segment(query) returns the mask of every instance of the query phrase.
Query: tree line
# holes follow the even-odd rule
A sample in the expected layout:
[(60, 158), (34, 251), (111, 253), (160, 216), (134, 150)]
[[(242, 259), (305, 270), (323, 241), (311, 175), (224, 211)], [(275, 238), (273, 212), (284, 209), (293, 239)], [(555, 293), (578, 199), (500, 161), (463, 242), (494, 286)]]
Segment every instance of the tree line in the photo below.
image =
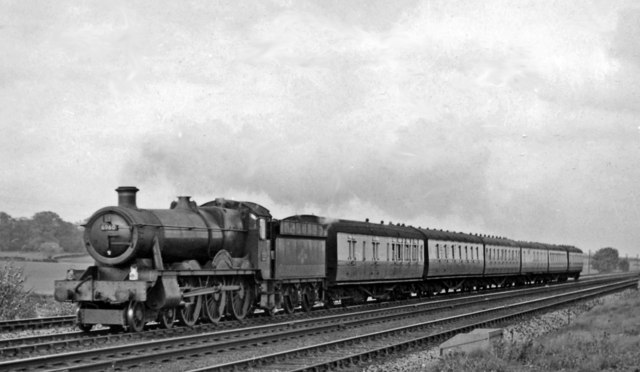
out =
[(630, 265), (630, 261), (626, 258), (620, 258), (619, 254), (617, 249), (610, 247), (606, 247), (598, 250), (591, 258), (591, 264), (594, 269), (604, 273), (611, 272), (618, 270), (625, 272), (629, 271)]
[(64, 221), (57, 213), (47, 211), (37, 213), (31, 218), (14, 218), (4, 212), (0, 212), (0, 251), (12, 251), (43, 252), (51, 254), (66, 252), (84, 252), (82, 241), (83, 230), (79, 225)]

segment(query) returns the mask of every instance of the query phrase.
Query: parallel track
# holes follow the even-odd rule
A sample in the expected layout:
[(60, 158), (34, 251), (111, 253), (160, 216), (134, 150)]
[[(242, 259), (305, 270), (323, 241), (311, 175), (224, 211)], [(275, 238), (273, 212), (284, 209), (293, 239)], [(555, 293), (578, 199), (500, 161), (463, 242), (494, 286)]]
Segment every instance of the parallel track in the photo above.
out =
[(12, 320), (8, 320), (0, 321), (0, 332), (5, 332), (29, 330), (54, 327), (69, 326), (73, 326), (75, 323), (75, 316), (70, 315), (68, 316), (61, 316), (41, 318), (35, 318)]
[[(261, 344), (313, 334), (329, 332), (367, 323), (377, 323), (400, 317), (412, 317), (419, 313), (434, 311), (433, 306), (450, 308), (462, 304), (469, 305), (471, 298), (427, 302), (426, 304), (414, 304), (402, 306), (395, 306), (387, 309), (369, 310), (356, 313), (326, 316), (247, 328), (185, 336), (165, 340), (145, 341), (134, 344), (110, 347), (101, 349), (32, 358), (0, 363), (0, 369), (22, 370), (59, 368), (63, 370), (91, 370), (108, 368), (115, 365), (122, 367), (153, 361), (184, 357), (190, 355), (206, 354), (232, 348), (242, 348), (248, 345)], [(484, 302), (488, 301), (488, 293), (475, 296), (477, 301)], [(637, 283), (637, 278), (624, 283), (625, 287)], [(231, 364), (213, 367), (219, 369), (231, 368)], [(515, 291), (501, 294), (512, 298)]]
[[(75, 326), (75, 315), (67, 315), (65, 316), (46, 317), (38, 318), (30, 318), (14, 320), (0, 320), (0, 333), (4, 333), (16, 331), (31, 330), (55, 327)], [(603, 275), (585, 275), (582, 279), (582, 281), (589, 280), (600, 279), (604, 277)], [(615, 274), (611, 274), (611, 276), (618, 276)]]
[[(298, 313), (285, 317), (277, 316), (273, 318), (266, 317), (247, 319), (243, 323), (235, 322), (224, 322), (217, 324), (205, 324), (190, 328), (179, 327), (167, 330), (152, 326), (149, 330), (141, 333), (115, 333), (107, 329), (95, 330), (89, 333), (75, 332), (52, 334), (0, 340), (0, 358), (16, 358), (27, 354), (33, 356), (38, 354), (42, 355), (78, 347), (89, 347), (93, 345), (106, 345), (114, 343), (130, 342), (187, 335), (197, 333), (238, 328), (241, 324), (245, 326), (259, 325), (276, 322), (320, 317), (330, 315), (348, 314), (355, 311), (359, 312), (363, 309), (377, 310), (399, 308), (403, 308), (404, 305), (417, 306), (424, 309), (431, 307), (433, 311), (443, 308), (449, 308), (464, 304), (468, 304), (526, 294), (544, 293), (550, 289), (561, 290), (568, 285), (575, 288), (591, 285), (593, 281), (580, 281), (553, 285), (549, 287), (530, 287), (516, 290), (496, 291), (489, 291), (461, 296), (453, 296), (438, 300), (433, 300), (426, 302), (422, 299), (413, 299), (402, 302), (372, 303), (368, 305), (349, 308), (336, 308), (328, 310), (320, 310), (309, 313)], [(600, 278), (598, 282), (612, 281), (612, 278)]]
[[(189, 372), (222, 371), (235, 371), (240, 369), (257, 368), (261, 370), (294, 371), (326, 371), (352, 367), (374, 361), (379, 358), (410, 349), (422, 348), (440, 343), (459, 333), (469, 332), (474, 329), (484, 327), (496, 327), (538, 313), (630, 288), (638, 288), (638, 283), (635, 279), (610, 285), (606, 285), (591, 289), (585, 289), (566, 294), (549, 296), (541, 299), (531, 300), (450, 317), (347, 338), (281, 352), (195, 369)], [(444, 327), (444, 330), (436, 330), (436, 327)]]

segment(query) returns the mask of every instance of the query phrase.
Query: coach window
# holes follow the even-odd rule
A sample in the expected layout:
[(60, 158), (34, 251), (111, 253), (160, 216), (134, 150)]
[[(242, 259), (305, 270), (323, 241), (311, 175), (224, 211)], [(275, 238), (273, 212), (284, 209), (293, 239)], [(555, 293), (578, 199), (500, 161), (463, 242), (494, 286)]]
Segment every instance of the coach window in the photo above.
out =
[(452, 259), (455, 259), (455, 245), (452, 245), (451, 249)]
[(390, 244), (388, 241), (386, 245), (387, 249), (387, 251), (386, 258), (387, 256), (387, 261), (390, 261), (390, 256), (391, 258), (390, 251)]
[(440, 248), (439, 244), (436, 244), (436, 257), (439, 261), (440, 257)]
[(376, 244), (375, 240), (372, 240), (372, 245), (371, 243), (372, 249), (372, 259), (373, 261), (377, 261)]
[(375, 241), (372, 241), (373, 256), (373, 260), (376, 261), (380, 260), (379, 259), (378, 246), (379, 243)]
[(461, 261), (462, 259), (462, 249), (461, 245), (458, 245), (458, 256)]
[(363, 241), (362, 244), (362, 261), (365, 261), (366, 259), (366, 241)]

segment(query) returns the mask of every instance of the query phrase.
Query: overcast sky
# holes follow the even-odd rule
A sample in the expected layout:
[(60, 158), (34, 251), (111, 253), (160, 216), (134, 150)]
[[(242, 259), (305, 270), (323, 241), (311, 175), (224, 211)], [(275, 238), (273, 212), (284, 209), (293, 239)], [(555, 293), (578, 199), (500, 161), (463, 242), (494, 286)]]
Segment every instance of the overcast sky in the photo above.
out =
[(0, 209), (15, 217), (30, 217), (36, 212), (50, 209), (69, 221), (82, 221), (100, 207), (116, 204), (116, 186), (139, 186), (139, 207), (166, 208), (177, 195), (191, 195), (200, 204), (220, 196), (259, 202), (279, 218), (300, 212), (343, 218), (381, 220), (460, 231), (501, 235), (516, 239), (576, 245), (586, 251), (611, 246), (634, 258), (640, 251), (640, 5), (635, 1), (286, 1), (16, 1), (0, 0)]

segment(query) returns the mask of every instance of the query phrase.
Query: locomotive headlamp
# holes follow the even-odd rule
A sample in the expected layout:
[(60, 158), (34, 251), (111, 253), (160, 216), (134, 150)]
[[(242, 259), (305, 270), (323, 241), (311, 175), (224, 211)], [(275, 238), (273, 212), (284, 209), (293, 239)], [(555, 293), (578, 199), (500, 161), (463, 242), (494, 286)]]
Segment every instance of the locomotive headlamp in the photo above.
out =
[(137, 265), (133, 264), (135, 265), (131, 265), (130, 270), (129, 276), (129, 280), (138, 280), (139, 278), (138, 270)]

